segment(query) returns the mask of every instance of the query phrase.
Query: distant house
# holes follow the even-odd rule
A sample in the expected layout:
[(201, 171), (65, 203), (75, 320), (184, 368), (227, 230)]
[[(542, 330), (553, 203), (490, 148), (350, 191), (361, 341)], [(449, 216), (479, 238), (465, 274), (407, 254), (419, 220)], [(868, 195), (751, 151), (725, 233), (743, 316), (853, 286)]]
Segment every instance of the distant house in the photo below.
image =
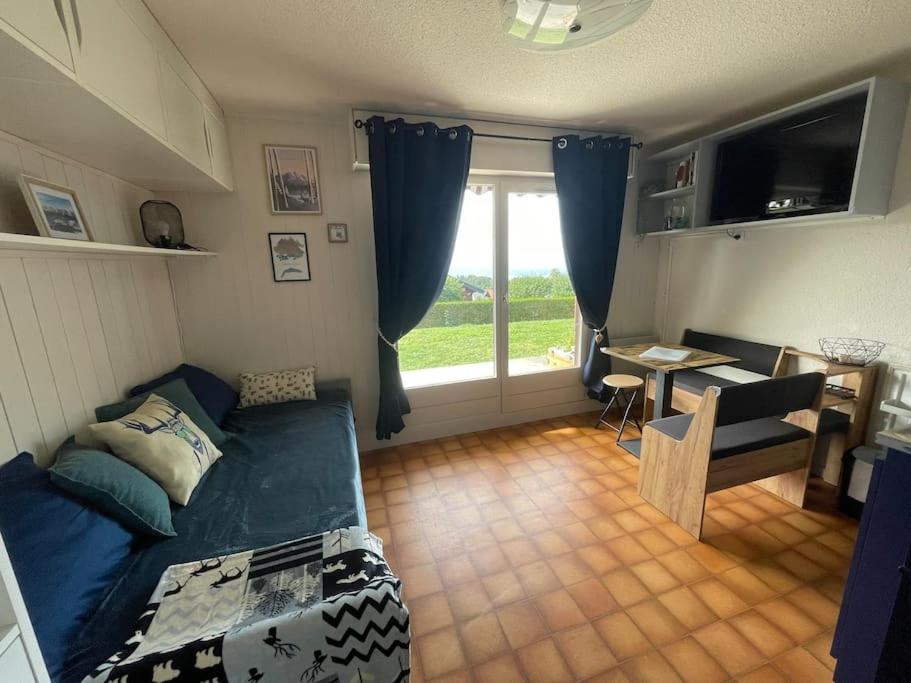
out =
[(478, 301), (493, 298), (493, 290), (490, 288), (483, 288), (461, 280), (459, 280), (462, 290), (461, 297), (463, 301)]

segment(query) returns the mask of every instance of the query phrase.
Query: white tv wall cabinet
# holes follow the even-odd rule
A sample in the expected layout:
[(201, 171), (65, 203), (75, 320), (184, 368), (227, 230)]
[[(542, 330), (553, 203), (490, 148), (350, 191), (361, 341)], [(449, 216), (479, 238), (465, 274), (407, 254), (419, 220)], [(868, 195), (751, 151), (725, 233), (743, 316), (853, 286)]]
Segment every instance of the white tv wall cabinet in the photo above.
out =
[(0, 129), (151, 190), (231, 191), (233, 183), (223, 111), (141, 0), (0, 0)]
[[(652, 154), (645, 154), (639, 165), (640, 191), (637, 232), (644, 236), (684, 236), (770, 226), (783, 226), (885, 216), (888, 212), (893, 179), (909, 95), (909, 87), (904, 84), (876, 77), (865, 80), (689, 142)], [(711, 221), (711, 209), (717, 181), (718, 146), (730, 140), (806, 112), (847, 101), (858, 97), (865, 102), (849, 200), (846, 207), (828, 212), (757, 220), (716, 222)], [(675, 186), (677, 166), (694, 152), (696, 161), (691, 183), (679, 188)], [(686, 223), (686, 227), (679, 227), (681, 217)]]

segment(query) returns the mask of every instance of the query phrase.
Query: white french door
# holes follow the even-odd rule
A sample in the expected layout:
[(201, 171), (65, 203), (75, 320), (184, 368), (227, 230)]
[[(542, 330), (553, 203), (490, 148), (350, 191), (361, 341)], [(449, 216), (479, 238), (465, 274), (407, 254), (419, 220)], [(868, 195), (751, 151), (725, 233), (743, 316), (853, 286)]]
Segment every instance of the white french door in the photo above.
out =
[(540, 178), (502, 178), (497, 181), (497, 282), (499, 291), (497, 321), (497, 363), (502, 410), (509, 412), (578, 400), (580, 381), (580, 341), (583, 336), (574, 294), (568, 276), (562, 242), (557, 196), (553, 180)]
[(564, 258), (556, 193), (552, 178), (472, 177), (466, 190), (453, 258), (442, 293), (419, 326), (400, 341), (400, 363), (404, 384), (419, 405), (482, 401), (487, 411), (495, 404), (503, 413), (581, 400), (579, 360), (582, 341), (588, 343), (580, 321)]

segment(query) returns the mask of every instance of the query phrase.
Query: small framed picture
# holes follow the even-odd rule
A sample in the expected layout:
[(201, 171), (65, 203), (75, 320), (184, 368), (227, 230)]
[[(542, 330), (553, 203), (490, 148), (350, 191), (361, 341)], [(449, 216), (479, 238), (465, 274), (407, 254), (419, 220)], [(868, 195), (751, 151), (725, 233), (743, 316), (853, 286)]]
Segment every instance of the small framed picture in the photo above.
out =
[(321, 196), (318, 175), (316, 148), (288, 146), (264, 145), (266, 165), (270, 194), (271, 210), (273, 214), (321, 214)]
[(303, 233), (268, 233), (274, 282), (311, 281), (307, 241), (307, 235)]
[(328, 239), (330, 243), (348, 243), (348, 226), (344, 223), (328, 223)]
[(70, 188), (25, 175), (21, 175), (19, 180), (20, 186), (40, 235), (46, 237), (85, 241), (92, 241), (93, 237), (75, 192)]

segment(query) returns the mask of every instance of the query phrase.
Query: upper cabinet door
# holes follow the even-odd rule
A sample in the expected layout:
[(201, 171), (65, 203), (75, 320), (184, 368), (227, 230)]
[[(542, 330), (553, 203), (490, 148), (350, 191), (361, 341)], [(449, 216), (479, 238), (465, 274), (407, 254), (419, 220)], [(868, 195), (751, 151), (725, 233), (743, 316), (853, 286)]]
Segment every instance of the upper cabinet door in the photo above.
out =
[(76, 73), (79, 81), (107, 98), (161, 137), (165, 137), (165, 125), (159, 85), (159, 69), (157, 52), (153, 42), (133, 21), (117, 0), (73, 0), (75, 31)]
[(208, 174), (212, 174), (212, 168), (207, 137), (204, 109), (196, 96), (165, 59), (161, 59), (162, 92), (167, 124), (167, 134), (168, 142)]
[(212, 174), (226, 189), (233, 189), (233, 178), (227, 133), (223, 122), (207, 109), (205, 109), (206, 128), (212, 163)]
[(59, 0), (0, 0), (0, 19), (17, 31), (70, 71), (73, 71), (73, 59), (65, 26), (64, 14)]

